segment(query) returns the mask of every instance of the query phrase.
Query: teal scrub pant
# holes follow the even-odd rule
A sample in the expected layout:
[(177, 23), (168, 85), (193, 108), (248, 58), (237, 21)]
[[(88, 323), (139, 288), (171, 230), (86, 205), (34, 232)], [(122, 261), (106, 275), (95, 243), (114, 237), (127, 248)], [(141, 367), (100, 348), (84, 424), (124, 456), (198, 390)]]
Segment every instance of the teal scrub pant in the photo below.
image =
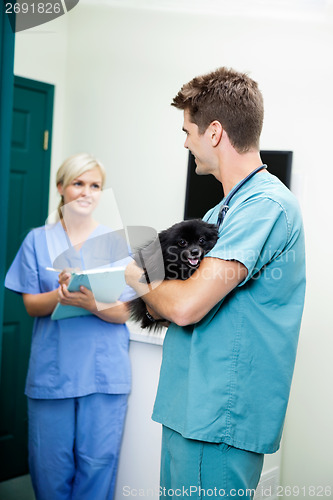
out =
[(127, 395), (92, 394), (87, 396), (75, 398), (43, 400), (28, 398), (29, 436), (29, 465), (32, 482), (37, 500), (113, 500), (119, 453), (127, 404)]
[(168, 428), (163, 425), (161, 463), (161, 475), (160, 492), (161, 498), (189, 498), (193, 499), (222, 498), (236, 499), (252, 498), (259, 481), (263, 464), (264, 455), (238, 449), (222, 443), (210, 443), (183, 438), (180, 434)]

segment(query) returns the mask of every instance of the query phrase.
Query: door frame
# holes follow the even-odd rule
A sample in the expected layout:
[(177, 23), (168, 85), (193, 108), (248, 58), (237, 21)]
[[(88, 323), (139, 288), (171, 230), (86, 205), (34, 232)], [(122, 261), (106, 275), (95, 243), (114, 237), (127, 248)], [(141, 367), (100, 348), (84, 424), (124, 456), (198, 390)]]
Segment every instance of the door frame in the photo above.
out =
[[(9, 17), (5, 12), (5, 4), (1, 1), (0, 12), (0, 170), (1, 174), (0, 193), (0, 215), (2, 223), (1, 231), (3, 235), (7, 234), (9, 176), (10, 166), (11, 142), (12, 118), (14, 78), (14, 52), (15, 36), (9, 21)], [(4, 281), (6, 256), (6, 244), (0, 245), (0, 275), (1, 285)], [(0, 285), (0, 364), (1, 362), (2, 340), (3, 309), (4, 297), (4, 288)]]

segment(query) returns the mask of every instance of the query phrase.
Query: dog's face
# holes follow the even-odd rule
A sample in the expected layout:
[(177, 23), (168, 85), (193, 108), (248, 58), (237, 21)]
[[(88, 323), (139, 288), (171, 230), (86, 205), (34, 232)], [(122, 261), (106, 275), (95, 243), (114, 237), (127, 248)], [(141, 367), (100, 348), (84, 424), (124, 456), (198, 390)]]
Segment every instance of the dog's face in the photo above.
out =
[(216, 242), (218, 235), (218, 231), (216, 226), (202, 221), (199, 219), (181, 222), (162, 232), (159, 235), (164, 262), (166, 279), (187, 279), (199, 266), (201, 261), (207, 252), (212, 249)]
[[(204, 222), (200, 219), (183, 222), (176, 224), (170, 228), (159, 233), (158, 237), (140, 249), (133, 257), (139, 267), (143, 268), (143, 273), (140, 281), (144, 283), (153, 281), (179, 279), (184, 280), (188, 279), (199, 266), (202, 259), (207, 252), (213, 248), (218, 238), (218, 231), (217, 226)], [(159, 323), (151, 323), (147, 316), (147, 312), (146, 305), (140, 297), (130, 302), (131, 315), (136, 321), (140, 321), (143, 328), (153, 328), (158, 329)]]

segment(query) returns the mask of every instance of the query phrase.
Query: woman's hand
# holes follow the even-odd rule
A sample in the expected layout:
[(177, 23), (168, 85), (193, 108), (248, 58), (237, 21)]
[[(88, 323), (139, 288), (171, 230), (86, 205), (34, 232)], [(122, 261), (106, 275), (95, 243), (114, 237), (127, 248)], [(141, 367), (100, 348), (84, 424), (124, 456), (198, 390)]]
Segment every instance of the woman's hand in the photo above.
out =
[(58, 282), (60, 286), (64, 284), (64, 285), (68, 286), (71, 276), (73, 270), (75, 269), (65, 269), (59, 274), (58, 278)]
[[(83, 308), (94, 314), (97, 310), (97, 306), (92, 291), (87, 288), (83, 286), (80, 287), (80, 291), (74, 292), (68, 291), (66, 283), (61, 283), (58, 289), (58, 301), (63, 305), (70, 305)], [(62, 277), (63, 281), (66, 281), (66, 273), (62, 271), (63, 276)], [(58, 278), (60, 279), (61, 274)]]
[[(49, 292), (45, 292), (37, 294), (22, 294), (24, 304), (29, 315), (33, 317), (42, 317), (46, 316), (51, 315), (58, 302), (60, 302), (59, 297), (59, 289), (56, 289)], [(58, 280), (60, 287), (63, 285), (68, 286), (69, 281), (71, 276), (71, 269), (65, 269), (58, 275)]]
[(121, 324), (125, 323), (129, 318), (129, 311), (126, 303), (118, 301), (111, 304), (96, 302), (92, 291), (83, 286), (80, 287), (80, 291), (74, 292), (69, 292), (66, 285), (61, 285), (58, 290), (58, 301), (63, 305), (70, 305), (84, 308), (101, 319), (107, 322)]

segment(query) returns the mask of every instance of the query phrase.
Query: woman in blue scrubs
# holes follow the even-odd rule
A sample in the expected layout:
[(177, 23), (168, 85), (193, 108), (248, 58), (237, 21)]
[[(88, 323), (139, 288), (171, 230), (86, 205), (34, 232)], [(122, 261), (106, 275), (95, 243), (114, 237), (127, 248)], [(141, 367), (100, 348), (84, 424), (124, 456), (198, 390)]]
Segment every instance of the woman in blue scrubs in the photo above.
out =
[[(28, 398), (29, 434), (29, 466), (37, 500), (109, 500), (113, 498), (119, 452), (130, 387), (130, 366), (128, 354), (129, 333), (125, 324), (128, 314), (125, 302), (131, 295), (131, 289), (127, 288), (118, 301), (111, 305), (96, 304), (92, 292), (85, 288), (72, 293), (67, 290), (70, 275), (69, 268), (91, 269), (101, 266), (123, 265), (128, 259), (127, 246), (118, 234), (97, 223), (93, 217), (93, 212), (99, 202), (105, 178), (103, 165), (87, 153), (69, 157), (58, 170), (56, 182), (61, 198), (59, 209), (60, 220), (56, 223), (32, 230), (24, 240), (7, 274), (5, 286), (22, 295), (28, 314), (35, 317), (30, 358), (25, 392)], [(92, 314), (58, 321), (51, 320), (51, 313), (59, 302), (64, 305), (75, 305), (87, 310)], [(59, 275), (49, 269), (56, 267), (64, 270)]]

